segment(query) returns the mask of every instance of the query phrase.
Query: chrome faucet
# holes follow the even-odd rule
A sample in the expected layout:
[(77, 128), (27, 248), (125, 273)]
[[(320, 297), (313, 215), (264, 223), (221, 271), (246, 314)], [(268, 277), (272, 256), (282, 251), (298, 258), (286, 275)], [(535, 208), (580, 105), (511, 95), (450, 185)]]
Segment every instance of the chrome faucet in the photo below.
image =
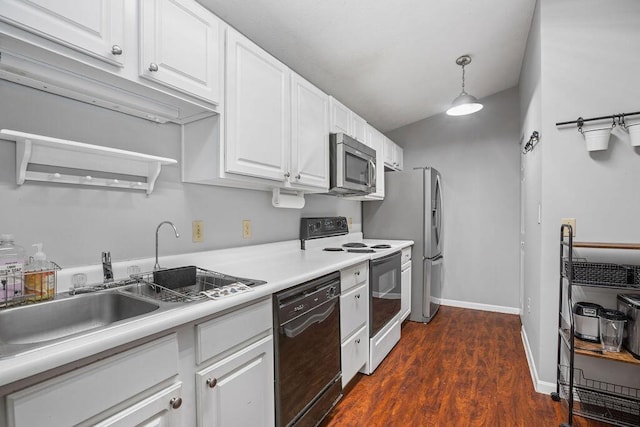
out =
[(173, 228), (175, 235), (176, 238), (178, 238), (179, 234), (175, 226), (172, 222), (168, 221), (162, 221), (157, 227), (155, 237), (155, 261), (154, 270), (156, 270), (160, 269), (160, 266), (158, 262), (158, 234), (159, 230), (163, 224), (168, 224)]

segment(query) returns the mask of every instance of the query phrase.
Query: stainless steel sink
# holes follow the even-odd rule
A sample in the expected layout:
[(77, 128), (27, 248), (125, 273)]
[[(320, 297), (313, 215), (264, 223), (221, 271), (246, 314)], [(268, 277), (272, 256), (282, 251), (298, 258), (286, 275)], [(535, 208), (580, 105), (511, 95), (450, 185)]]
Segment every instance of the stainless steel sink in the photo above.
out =
[(121, 321), (152, 312), (161, 307), (156, 302), (148, 301), (114, 291), (107, 291), (82, 295), (0, 311), (0, 354), (4, 356), (24, 347), (32, 347), (51, 341), (105, 327)]

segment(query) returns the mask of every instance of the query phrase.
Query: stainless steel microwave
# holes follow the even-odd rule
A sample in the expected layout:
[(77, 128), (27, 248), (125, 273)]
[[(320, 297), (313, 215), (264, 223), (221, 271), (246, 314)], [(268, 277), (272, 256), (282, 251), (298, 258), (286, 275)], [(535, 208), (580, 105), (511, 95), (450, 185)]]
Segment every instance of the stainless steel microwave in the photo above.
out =
[(330, 136), (330, 185), (329, 194), (345, 196), (362, 195), (368, 194), (376, 191), (376, 151), (343, 133), (332, 133)]

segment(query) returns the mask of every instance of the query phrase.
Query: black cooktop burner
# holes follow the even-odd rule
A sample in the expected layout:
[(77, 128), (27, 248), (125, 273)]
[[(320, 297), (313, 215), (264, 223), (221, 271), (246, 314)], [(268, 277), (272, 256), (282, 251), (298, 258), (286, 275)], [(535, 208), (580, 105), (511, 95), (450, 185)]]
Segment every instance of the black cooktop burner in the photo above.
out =
[(359, 242), (352, 242), (350, 243), (346, 243), (342, 245), (343, 247), (352, 248), (366, 248), (367, 246), (366, 244)]
[(342, 248), (330, 247), (322, 249), (325, 251), (336, 252), (341, 251), (345, 251)]
[(389, 249), (392, 247), (388, 244), (376, 244), (378, 245), (371, 246), (371, 248), (376, 249)]
[(356, 248), (352, 249), (347, 249), (347, 252), (354, 253), (374, 253), (375, 251), (374, 249), (366, 248)]

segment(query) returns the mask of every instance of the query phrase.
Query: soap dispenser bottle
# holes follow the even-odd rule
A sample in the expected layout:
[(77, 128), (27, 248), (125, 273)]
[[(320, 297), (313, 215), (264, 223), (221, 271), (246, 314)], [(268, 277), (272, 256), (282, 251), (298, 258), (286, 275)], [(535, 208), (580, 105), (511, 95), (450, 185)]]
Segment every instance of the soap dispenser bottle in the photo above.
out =
[(36, 253), (30, 260), (25, 273), (25, 292), (30, 299), (39, 300), (43, 300), (55, 297), (55, 274), (46, 258), (46, 254), (42, 250), (43, 243), (37, 243), (32, 245), (36, 248)]

